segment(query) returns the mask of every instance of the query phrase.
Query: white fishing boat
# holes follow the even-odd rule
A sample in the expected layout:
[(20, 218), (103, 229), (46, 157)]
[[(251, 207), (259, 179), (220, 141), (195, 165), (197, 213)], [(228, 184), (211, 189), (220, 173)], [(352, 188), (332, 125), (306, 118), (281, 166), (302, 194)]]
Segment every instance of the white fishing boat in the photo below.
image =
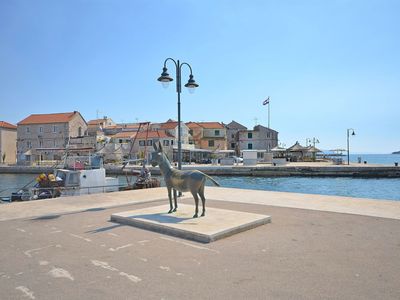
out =
[(40, 174), (36, 179), (36, 184), (31, 188), (24, 187), (17, 192), (11, 194), (11, 201), (23, 200), (22, 201), (50, 198), (54, 198), (62, 196), (73, 196), (100, 193), (119, 191), (119, 182), (118, 178), (106, 176), (106, 171), (101, 157), (95, 155), (86, 157), (82, 156), (70, 157), (64, 163), (64, 168), (55, 169), (53, 173), (49, 174)]

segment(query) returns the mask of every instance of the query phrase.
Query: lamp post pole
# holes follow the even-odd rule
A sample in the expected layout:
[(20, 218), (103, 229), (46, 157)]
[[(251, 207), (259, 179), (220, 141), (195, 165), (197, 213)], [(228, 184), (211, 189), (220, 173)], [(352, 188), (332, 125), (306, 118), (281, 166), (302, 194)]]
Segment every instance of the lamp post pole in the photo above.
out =
[(190, 72), (189, 79), (185, 86), (191, 91), (192, 91), (199, 86), (193, 78), (192, 69), (190, 65), (185, 62), (181, 63), (179, 60), (175, 60), (171, 58), (167, 58), (164, 63), (163, 71), (158, 79), (163, 85), (163, 86), (167, 87), (169, 82), (173, 81), (173, 78), (170, 77), (167, 71), (168, 71), (166, 65), (168, 61), (172, 61), (174, 63), (176, 70), (176, 88), (178, 99), (177, 105), (178, 111), (178, 151), (177, 155), (178, 163), (178, 169), (181, 170), (182, 166), (182, 151), (181, 128), (181, 102), (180, 98), (181, 90), (181, 76), (182, 66), (185, 65), (189, 68)]
[(349, 152), (350, 148), (349, 143), (350, 131), (352, 131), (351, 135), (354, 136), (355, 134), (354, 129), (350, 128), (348, 129), (347, 130), (347, 156), (348, 166), (350, 163), (350, 157)]

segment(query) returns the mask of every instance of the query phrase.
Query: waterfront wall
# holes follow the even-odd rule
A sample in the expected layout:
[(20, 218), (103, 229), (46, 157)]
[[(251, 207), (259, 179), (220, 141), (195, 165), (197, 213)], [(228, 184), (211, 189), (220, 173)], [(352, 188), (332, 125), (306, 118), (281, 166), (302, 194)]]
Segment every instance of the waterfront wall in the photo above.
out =
[[(237, 166), (184, 166), (184, 170), (197, 169), (209, 175), (234, 176), (260, 176), (264, 177), (291, 176), (322, 177), (347, 177), (370, 178), (400, 178), (400, 167), (393, 166), (364, 166), (360, 167), (354, 166), (342, 166), (337, 166), (259, 166), (255, 167)], [(51, 167), (29, 166), (0, 166), (0, 173), (27, 174), (36, 174), (53, 172), (55, 170)], [(108, 175), (121, 175), (130, 174), (140, 171), (140, 167), (136, 167), (122, 170), (120, 166), (112, 166), (110, 165), (105, 167)], [(150, 167), (152, 175), (161, 175), (158, 167), (154, 168)]]

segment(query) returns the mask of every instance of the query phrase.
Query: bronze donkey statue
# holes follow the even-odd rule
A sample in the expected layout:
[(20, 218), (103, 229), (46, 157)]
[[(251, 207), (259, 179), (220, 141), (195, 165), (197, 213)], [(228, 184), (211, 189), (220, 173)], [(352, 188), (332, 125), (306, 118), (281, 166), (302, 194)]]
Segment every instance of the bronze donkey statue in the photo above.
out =
[[(163, 176), (167, 187), (170, 207), (169, 213), (175, 212), (177, 209), (177, 191), (183, 192), (190, 191), (192, 194), (195, 201), (195, 213), (193, 218), (198, 218), (198, 211), (199, 195), (202, 201), (202, 212), (201, 216), (205, 216), (205, 202), (206, 200), (204, 195), (205, 183), (206, 179), (212, 181), (216, 186), (220, 186), (214, 179), (198, 170), (181, 171), (173, 168), (162, 148), (161, 144), (160, 142), (158, 148), (154, 143), (153, 146), (156, 151), (152, 153), (151, 162), (153, 167), (159, 165), (161, 173)], [(172, 191), (173, 189), (174, 203), (174, 208), (172, 204)]]

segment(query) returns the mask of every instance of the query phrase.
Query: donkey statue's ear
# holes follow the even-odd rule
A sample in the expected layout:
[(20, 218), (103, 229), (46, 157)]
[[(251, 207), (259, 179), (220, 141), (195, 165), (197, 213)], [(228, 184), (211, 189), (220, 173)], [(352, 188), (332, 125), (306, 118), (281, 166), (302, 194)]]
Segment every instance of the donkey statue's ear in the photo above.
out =
[(160, 151), (164, 151), (163, 150), (160, 140), (159, 142), (159, 147)]
[(157, 143), (153, 143), (153, 148), (156, 150), (154, 151), (158, 151), (156, 144)]

